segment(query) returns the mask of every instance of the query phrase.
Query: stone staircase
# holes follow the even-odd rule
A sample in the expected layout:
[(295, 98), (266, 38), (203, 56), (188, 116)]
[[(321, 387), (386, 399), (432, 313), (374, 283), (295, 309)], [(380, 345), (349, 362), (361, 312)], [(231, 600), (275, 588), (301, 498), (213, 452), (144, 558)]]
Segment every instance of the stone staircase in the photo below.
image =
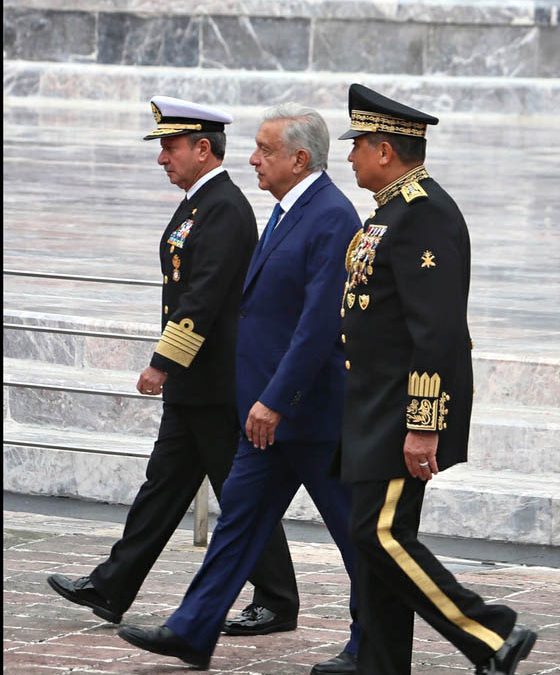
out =
[[(230, 146), (244, 168), (255, 119), (245, 120), (244, 111), (292, 99), (338, 115), (346, 109), (348, 85), (355, 80), (435, 114), (472, 122), (479, 116), (508, 114), (517, 122), (537, 117), (547, 124), (560, 108), (559, 2), (548, 0), (444, 0), (219, 0), (172, 2), (168, 0), (5, 0), (4, 5), (4, 86), (12, 141), (33, 147), (33, 124), (44, 125), (40, 162), (58, 171), (75, 161), (75, 170), (95, 175), (95, 162), (103, 163), (103, 180), (124, 182), (123, 202), (106, 201), (99, 181), (93, 209), (74, 224), (76, 197), (66, 168), (63, 206), (56, 213), (48, 201), (40, 202), (49, 217), (41, 222), (64, 242), (81, 226), (100, 229), (93, 249), (31, 259), (33, 269), (75, 273), (82, 266), (115, 276), (122, 274), (122, 249), (108, 250), (104, 242), (115, 226), (115, 203), (138, 220), (149, 211), (148, 221), (160, 223), (161, 203), (176, 204), (176, 193), (149, 190), (148, 163), (128, 149), (144, 128), (146, 100), (158, 92), (237, 109), (236, 128), (243, 142)], [(117, 304), (103, 293), (92, 292), (85, 310), (74, 315), (60, 309), (62, 295), (44, 283), (45, 293), (34, 293), (32, 283), (10, 286), (3, 320), (9, 324), (32, 324), (42, 331), (5, 328), (4, 487), (16, 492), (67, 496), (130, 504), (142, 479), (160, 417), (160, 402), (137, 395), (134, 386), (159, 334), (157, 325), (104, 317)], [(486, 327), (484, 351), (475, 350), (475, 405), (471, 430), (470, 463), (445, 472), (430, 484), (421, 526), (426, 533), (560, 546), (560, 361), (552, 330), (522, 322), (516, 353), (509, 355), (499, 348), (504, 318), (479, 305), (475, 319), (478, 334)], [(16, 232), (27, 225), (25, 212), (10, 205), (22, 195), (7, 193), (7, 259), (11, 267), (22, 267)], [(149, 321), (157, 321), (157, 303), (140, 294), (118, 295), (118, 301), (135, 316), (143, 310)], [(302, 489), (288, 511), (287, 518), (320, 520), (314, 507)], [(445, 124), (434, 158), (445, 169), (449, 128)], [(257, 189), (244, 187), (258, 213), (269, 206)], [(482, 275), (496, 270), (495, 261), (474, 259), (473, 272)], [(142, 238), (141, 255), (153, 255), (153, 244), (142, 231), (134, 232), (136, 244)], [(371, 198), (357, 191), (351, 195), (362, 210)], [(479, 250), (490, 251), (494, 242), (479, 234)], [(456, 184), (468, 209), (474, 208), (460, 180)], [(134, 185), (125, 183), (131, 165), (138, 167)], [(90, 143), (84, 163), (77, 140)], [(535, 341), (524, 351), (524, 326)], [(73, 307), (78, 306), (82, 290), (71, 289)], [(92, 145), (96, 135), (108, 139), (104, 147)], [(34, 189), (35, 202), (53, 198)], [(70, 149), (64, 162), (58, 160), (60, 146)], [(500, 164), (479, 167), (494, 175)], [(335, 176), (344, 159), (330, 162)], [(503, 281), (501, 277), (487, 280), (488, 289)], [(131, 237), (128, 223), (117, 223)], [(100, 110), (105, 112), (105, 125), (99, 124)], [(473, 132), (472, 143), (484, 142)], [(218, 508), (211, 495), (210, 511)], [(235, 180), (244, 180), (240, 167)]]
[[(148, 359), (153, 345), (126, 339), (93, 337), (7, 328), (5, 332), (4, 465), (4, 488), (15, 492), (78, 497), (115, 503), (130, 503), (143, 479), (147, 459), (158, 428), (160, 401), (138, 395), (134, 389), (137, 375)], [(421, 528), (425, 533), (559, 546), (560, 473), (558, 467), (560, 419), (559, 364), (506, 359), (497, 357), (475, 358), (475, 379), (477, 386), (468, 466), (462, 465), (445, 472), (430, 484)], [(321, 521), (305, 490), (299, 491), (286, 516), (290, 518)], [(107, 350), (116, 352), (129, 370), (107, 369)], [(217, 504), (212, 494), (209, 511), (217, 513)], [(33, 348), (22, 351), (22, 335)], [(65, 322), (57, 321), (53, 329), (58, 331)], [(103, 332), (96, 321), (96, 333)], [(43, 329), (49, 322), (41, 321)]]

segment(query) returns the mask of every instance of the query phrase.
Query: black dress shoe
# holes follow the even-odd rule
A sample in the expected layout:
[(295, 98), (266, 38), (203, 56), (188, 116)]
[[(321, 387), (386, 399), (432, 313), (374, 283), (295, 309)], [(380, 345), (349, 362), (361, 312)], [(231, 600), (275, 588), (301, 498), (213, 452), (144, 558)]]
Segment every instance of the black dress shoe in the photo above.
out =
[(234, 636), (246, 636), (263, 635), (275, 632), (289, 631), (297, 629), (297, 618), (289, 619), (281, 616), (261, 606), (251, 604), (243, 610), (239, 616), (225, 621), (223, 629), (224, 633)]
[(176, 657), (188, 664), (204, 670), (208, 669), (210, 662), (210, 656), (206, 654), (191, 649), (185, 641), (180, 638), (167, 627), (163, 626), (148, 628), (130, 625), (120, 627), (117, 633), (122, 639), (135, 646), (154, 653)]
[(315, 665), (312, 669), (310, 675), (315, 675), (326, 674), (335, 675), (342, 674), (347, 675), (356, 673), (357, 665), (357, 657), (347, 651), (343, 651), (338, 655), (327, 661)]
[(537, 637), (536, 633), (528, 629), (516, 625), (502, 647), (485, 663), (477, 666), (475, 672), (476, 675), (514, 675), (519, 662), (527, 657), (532, 649)]
[(91, 582), (88, 576), (73, 580), (63, 575), (56, 574), (48, 577), (47, 581), (51, 588), (63, 597), (68, 600), (79, 605), (86, 606), (92, 609), (94, 614), (111, 623), (119, 624), (122, 618), (122, 614), (111, 607), (109, 602), (98, 593)]

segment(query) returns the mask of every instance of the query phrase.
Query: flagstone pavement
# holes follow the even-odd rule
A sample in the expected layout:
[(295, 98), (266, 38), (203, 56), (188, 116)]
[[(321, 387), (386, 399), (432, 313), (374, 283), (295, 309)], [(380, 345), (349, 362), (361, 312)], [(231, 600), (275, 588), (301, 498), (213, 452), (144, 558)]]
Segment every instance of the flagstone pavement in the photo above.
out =
[[(155, 655), (130, 646), (117, 636), (115, 627), (97, 618), (87, 609), (67, 602), (50, 590), (46, 582), (46, 576), (56, 572), (79, 576), (86, 574), (108, 554), (110, 546), (121, 533), (122, 525), (93, 514), (91, 519), (13, 510), (4, 510), (4, 673), (46, 674), (69, 673), (75, 675), (115, 673), (154, 675), (189, 671), (186, 666), (174, 658)], [(336, 547), (325, 541), (299, 541), (289, 538), (301, 596), (299, 625), (296, 631), (252, 638), (222, 636), (211, 664), (211, 673), (236, 673), (240, 675), (307, 675), (313, 665), (338, 653), (347, 640), (349, 583)], [(466, 584), (493, 602), (505, 602), (517, 610), (522, 622), (538, 631), (539, 639), (530, 657), (519, 666), (517, 675), (540, 675), (560, 672), (560, 568), (486, 562), (443, 557), (443, 562)], [(179, 603), (189, 581), (203, 559), (204, 549), (192, 545), (192, 531), (179, 528), (148, 577), (136, 601), (125, 617), (125, 622), (147, 625), (159, 625)], [(473, 670), (463, 656), (422, 621), (418, 619), (414, 644), (413, 674), (462, 675)], [(250, 597), (250, 587), (245, 587), (234, 606), (243, 607)]]

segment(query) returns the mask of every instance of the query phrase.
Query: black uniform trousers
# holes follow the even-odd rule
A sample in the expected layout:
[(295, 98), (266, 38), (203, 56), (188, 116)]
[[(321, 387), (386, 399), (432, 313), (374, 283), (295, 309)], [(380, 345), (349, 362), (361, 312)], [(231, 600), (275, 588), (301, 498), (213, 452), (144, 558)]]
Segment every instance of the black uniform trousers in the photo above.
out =
[[(208, 406), (193, 406), (164, 403), (158, 438), (147, 466), (146, 477), (129, 511), (122, 537), (112, 548), (109, 558), (95, 569), (90, 576), (93, 585), (112, 605), (117, 611), (124, 613), (133, 602), (145, 578), (190, 506), (206, 474), (219, 501), (223, 484), (229, 473), (238, 444), (239, 429), (236, 411), (233, 406), (222, 405)], [(283, 529), (280, 524), (274, 531), (249, 580), (255, 585), (253, 602), (288, 617), (296, 617), (299, 609), (298, 591), (289, 550)]]
[(389, 480), (352, 483), (351, 537), (356, 548), (356, 581), (359, 599), (358, 618), (362, 633), (358, 656), (358, 674), (363, 675), (409, 675), (411, 670), (414, 611), (454, 645), (474, 664), (482, 663), (499, 649), (514, 626), (516, 613), (504, 605), (486, 605), (477, 594), (463, 587), (455, 578), (417, 538), (425, 486), (425, 482), (409, 477)]

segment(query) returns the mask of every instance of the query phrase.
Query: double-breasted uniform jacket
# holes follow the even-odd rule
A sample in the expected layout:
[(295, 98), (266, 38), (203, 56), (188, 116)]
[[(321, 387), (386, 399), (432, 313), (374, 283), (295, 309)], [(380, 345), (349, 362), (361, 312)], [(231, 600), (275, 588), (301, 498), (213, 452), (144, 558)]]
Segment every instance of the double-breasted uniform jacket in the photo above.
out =
[(187, 201), (181, 203), (163, 234), (160, 244), (160, 258), (163, 277), (162, 296), (162, 334), (151, 360), (151, 366), (168, 373), (162, 396), (166, 402), (193, 405), (235, 404), (235, 347), (237, 322), (243, 282), (258, 235), (255, 218), (249, 202), (225, 171), (211, 178)]
[(384, 480), (408, 475), (403, 456), (403, 443), (408, 430), (439, 431), (437, 459), (440, 470), (466, 460), (472, 396), (471, 342), (467, 325), (467, 302), (470, 274), (470, 243), (465, 221), (455, 202), (420, 166), (414, 169), (376, 194), (377, 208), (348, 247), (346, 262), (348, 274), (341, 311), (348, 373), (343, 428), (341, 475), (344, 481)]
[(340, 339), (340, 322), (339, 309), (345, 277), (344, 254), (348, 244), (360, 226), (359, 216), (350, 202), (324, 172), (304, 192), (281, 220), (264, 249), (259, 241), (249, 268), (242, 297), (237, 352), (237, 391), (240, 420), (243, 426), (250, 408), (257, 400), (284, 415), (274, 435), (277, 441), (327, 442), (340, 439), (345, 374), (343, 349)]

